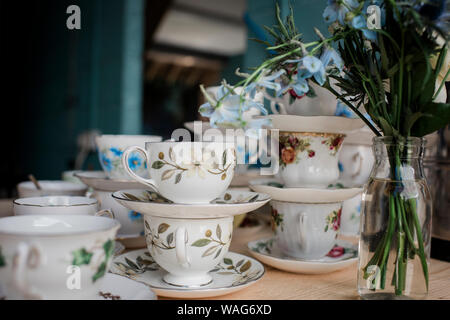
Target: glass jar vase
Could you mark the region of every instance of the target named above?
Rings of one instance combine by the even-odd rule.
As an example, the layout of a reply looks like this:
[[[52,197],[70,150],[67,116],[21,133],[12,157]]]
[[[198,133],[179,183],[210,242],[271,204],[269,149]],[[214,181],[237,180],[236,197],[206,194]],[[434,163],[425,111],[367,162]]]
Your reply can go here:
[[[420,299],[426,297],[428,290],[430,241],[431,233],[432,199],[426,182],[422,163],[425,145],[425,139],[412,137],[406,138],[382,137],[374,137],[373,142],[373,148],[376,161],[371,173],[369,180],[364,189],[362,199],[359,249],[358,292],[362,299]]]

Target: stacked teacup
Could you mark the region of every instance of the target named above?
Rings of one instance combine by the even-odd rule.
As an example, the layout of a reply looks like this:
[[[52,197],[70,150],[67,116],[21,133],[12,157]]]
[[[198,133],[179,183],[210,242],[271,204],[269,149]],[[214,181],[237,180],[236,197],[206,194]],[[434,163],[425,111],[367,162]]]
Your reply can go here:
[[[257,207],[265,204],[268,200],[259,202],[254,199],[242,204],[226,204],[232,196],[227,189],[233,177],[236,164],[236,155],[233,142],[167,142],[147,142],[144,148],[137,146],[126,149],[122,157],[122,163],[129,176],[152,189],[140,193],[133,190],[123,190],[112,195],[121,203],[131,208],[140,208],[144,215],[145,235],[149,253],[159,266],[168,272],[160,279],[167,285],[186,288],[204,287],[212,283],[213,279],[209,272],[219,264],[227,253],[231,242],[233,227],[233,216],[247,212],[255,208],[239,210],[244,206],[249,207],[248,202],[253,201]],[[148,172],[151,179],[141,176],[133,170],[130,159],[138,152],[147,164]],[[223,197],[224,201],[213,201]]]
[[[140,146],[144,146],[145,142],[154,141],[161,141],[162,137],[158,136],[142,135],[101,135],[96,137],[96,143],[99,159],[103,172],[99,171],[90,171],[78,172],[74,175],[87,185],[93,189],[91,196],[99,202],[101,210],[108,209],[112,211],[116,220],[120,221],[121,227],[118,232],[117,238],[123,242],[128,247],[135,247],[145,245],[143,240],[144,228],[142,215],[138,212],[127,209],[115,201],[111,196],[112,192],[124,189],[142,189],[146,187],[132,180],[127,173],[122,165],[121,156],[127,147],[136,145]],[[129,167],[132,172],[143,175],[147,174],[147,169],[145,161],[140,153],[132,153],[129,158]]]
[[[330,253],[337,243],[336,239],[339,232],[343,201],[355,196],[362,190],[358,188],[335,188],[340,174],[338,163],[340,150],[347,133],[360,128],[364,125],[359,119],[352,119],[330,116],[270,115],[274,130],[279,130],[279,162],[278,181],[271,181],[263,180],[250,182],[250,186],[254,191],[270,193],[272,209],[273,227],[275,236],[272,242],[285,257],[285,260],[294,259],[300,259],[304,261],[320,261]]]

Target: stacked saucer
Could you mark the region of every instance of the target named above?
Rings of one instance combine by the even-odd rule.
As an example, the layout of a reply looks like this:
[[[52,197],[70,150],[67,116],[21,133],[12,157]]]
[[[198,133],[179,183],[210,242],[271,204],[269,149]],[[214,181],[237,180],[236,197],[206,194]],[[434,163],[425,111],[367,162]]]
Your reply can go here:
[[[343,202],[356,196],[361,193],[362,188],[348,188],[336,187],[340,174],[338,160],[341,147],[348,133],[363,128],[364,124],[361,120],[330,116],[269,115],[274,129],[279,131],[279,165],[278,180],[258,179],[250,182],[250,187],[253,191],[267,193],[272,197],[272,226],[275,234],[273,239],[262,239],[249,244],[250,253],[267,264],[279,269],[301,273],[318,273],[335,271],[355,262],[354,248],[348,243],[338,245],[336,238],[339,234]],[[256,249],[264,247],[264,252]]]
[[[99,202],[101,209],[108,209],[112,211],[116,220],[120,221],[121,227],[118,232],[117,237],[126,247],[131,248],[141,247],[145,246],[143,217],[139,212],[133,211],[126,208],[117,203],[111,196],[112,192],[124,189],[143,189],[146,187],[131,179],[123,167],[121,160],[121,155],[127,147],[135,145],[144,146],[145,142],[152,141],[161,141],[163,137],[157,136],[125,135],[104,135],[96,137],[96,143],[99,155],[99,160],[102,167],[103,171],[88,171],[76,172],[74,175],[93,190],[91,196]],[[139,153],[134,153],[130,159],[130,166],[133,171],[139,174],[146,174],[147,172],[145,161]]]
[[[254,259],[228,251],[232,236],[234,216],[253,211],[270,201],[270,197],[262,193],[228,189],[233,176],[236,163],[236,155],[233,144],[222,142],[168,142],[146,143],[145,148],[135,147],[127,148],[122,157],[122,163],[129,175],[139,182],[148,186],[152,190],[121,190],[113,193],[112,197],[119,203],[130,210],[141,212],[144,216],[145,236],[148,250],[132,251],[116,258],[113,264],[112,272],[132,278],[149,285],[157,294],[172,297],[196,298],[216,296],[242,289],[260,279],[264,273],[264,267]],[[145,158],[151,179],[145,178],[131,171],[129,157],[135,152],[140,152]]]

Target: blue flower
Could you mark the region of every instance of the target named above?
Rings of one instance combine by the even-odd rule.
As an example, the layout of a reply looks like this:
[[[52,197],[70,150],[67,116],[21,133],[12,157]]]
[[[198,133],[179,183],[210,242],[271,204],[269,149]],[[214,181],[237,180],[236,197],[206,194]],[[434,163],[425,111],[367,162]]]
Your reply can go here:
[[[446,10],[446,0],[429,0],[429,1],[421,5],[416,10],[423,16],[436,23],[436,26],[443,30],[444,34],[449,32],[449,22],[450,14]]]
[[[343,172],[344,170],[343,164],[339,161],[338,164],[338,168],[340,172]]]
[[[374,31],[367,28],[367,23],[366,19],[363,15],[359,15],[355,17],[354,17],[352,21],[352,24],[353,28],[361,30],[366,38],[374,42],[377,38],[377,33]]]
[[[100,153],[100,155],[101,163],[104,169],[109,172],[112,168],[112,163],[110,159],[104,153]]]
[[[250,97],[254,99],[256,92],[256,90],[262,87],[276,91],[278,91],[282,88],[280,84],[275,82],[275,80],[279,78],[279,77],[287,71],[283,70],[280,70],[272,74],[268,74],[272,71],[268,69],[267,70],[263,70],[254,82],[253,82],[245,88],[246,92],[249,93]],[[239,74],[242,75],[246,76],[246,74]]]
[[[323,16],[324,20],[328,23],[332,23],[338,20],[341,25],[345,25],[347,13],[357,8],[358,8],[359,4],[357,0],[328,0],[328,5],[323,12]]]
[[[314,56],[306,56],[306,57],[302,59],[303,63],[303,65],[306,69],[307,72],[303,72],[304,75],[303,78],[307,78],[311,76],[313,76],[317,83],[321,85],[321,86],[325,83],[326,79],[326,74],[324,65],[321,60]],[[300,70],[299,73],[300,75]]]
[[[122,156],[123,152],[123,151],[117,148],[113,147],[111,147],[110,150],[115,156],[120,156],[118,157]]]
[[[139,156],[138,154],[132,154],[129,158],[128,160],[128,164],[130,168],[130,169],[134,170],[138,169],[141,165],[142,164],[142,160]]]
[[[338,100],[336,110],[335,112],[335,116],[340,116],[350,118],[357,118],[358,116],[346,105],[339,100]]]
[[[137,221],[142,219],[142,214],[139,213],[132,210],[130,211],[129,211],[128,215],[129,219],[133,221]]]
[[[340,56],[336,50],[330,47],[327,47],[323,53],[320,59],[325,67],[325,68],[329,66],[329,65],[333,65],[337,67],[341,73],[342,69],[343,71],[344,64],[343,60]]]
[[[205,97],[209,101],[200,106],[199,112],[202,116],[209,117],[211,126],[216,128],[216,127],[221,126],[226,127],[241,128],[245,126],[245,122],[242,118],[243,112],[253,109],[257,109],[261,114],[266,115],[268,113],[263,104],[252,100],[230,91],[232,90],[223,84],[216,93],[216,97],[212,97],[204,90],[203,86],[200,87]]]

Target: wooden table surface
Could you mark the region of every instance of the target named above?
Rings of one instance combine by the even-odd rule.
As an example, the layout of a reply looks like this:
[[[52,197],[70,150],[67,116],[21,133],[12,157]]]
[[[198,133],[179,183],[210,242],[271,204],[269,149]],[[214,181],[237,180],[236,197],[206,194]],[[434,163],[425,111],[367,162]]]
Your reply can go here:
[[[316,275],[307,275],[297,274],[280,271],[269,266],[265,265],[266,272],[262,279],[251,286],[235,293],[214,298],[218,299],[285,300],[322,300],[331,299],[336,300],[355,299],[359,299],[356,288],[357,272],[357,263],[345,269],[328,274]],[[450,263],[433,259],[431,260],[430,283],[430,290],[428,299],[441,299],[450,300]],[[247,242],[271,236],[272,232],[268,227],[255,227],[253,228],[239,228],[234,231],[233,238],[230,249],[232,251],[248,255]],[[12,200],[0,200],[0,216],[8,216],[12,214]]]

